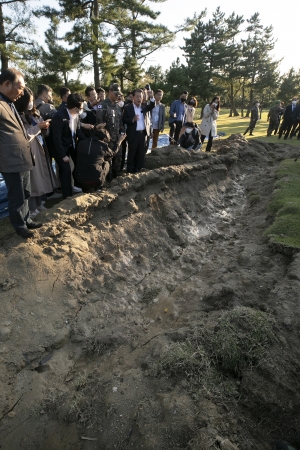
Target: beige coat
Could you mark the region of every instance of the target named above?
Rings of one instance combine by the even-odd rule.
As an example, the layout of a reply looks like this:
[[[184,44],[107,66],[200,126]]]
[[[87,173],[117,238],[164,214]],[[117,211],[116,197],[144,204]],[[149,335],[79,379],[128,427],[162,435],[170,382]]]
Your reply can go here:
[[[207,104],[204,108],[203,113],[203,117],[202,121],[200,125],[201,135],[203,135],[208,136],[211,130],[211,136],[213,137],[217,135],[217,125],[216,121],[219,115],[219,112],[215,109],[211,109],[209,104]]]
[[[36,136],[44,136],[50,132],[42,133],[38,125],[29,125],[23,115],[21,115],[25,127],[30,144],[32,153],[35,161],[35,165],[30,173],[31,187],[31,197],[37,197],[51,192],[58,187],[58,185],[55,174],[52,167],[52,162],[50,157],[44,139],[44,147]],[[43,118],[34,117],[35,122],[42,122]]]

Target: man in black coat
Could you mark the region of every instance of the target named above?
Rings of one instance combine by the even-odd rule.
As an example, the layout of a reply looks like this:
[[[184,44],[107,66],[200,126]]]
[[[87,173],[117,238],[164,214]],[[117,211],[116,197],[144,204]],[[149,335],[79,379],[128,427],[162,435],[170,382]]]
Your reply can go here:
[[[58,111],[65,109],[67,106],[67,98],[71,93],[70,89],[66,87],[62,87],[60,90],[60,96],[62,101],[57,110]]]
[[[90,138],[79,142],[77,149],[77,162],[74,175],[75,176],[76,184],[81,187],[84,191],[88,191],[93,188],[97,189],[102,187],[110,169],[110,165],[109,163],[119,150],[122,142],[126,136],[125,134],[119,136],[117,141],[112,148],[109,147],[110,137],[109,132],[99,124],[92,130],[92,134]]]
[[[63,199],[73,194],[70,163],[70,156],[76,166],[76,145],[79,140],[85,139],[85,136],[80,128],[79,114],[81,114],[83,110],[83,98],[80,94],[74,93],[76,94],[70,94],[67,99],[67,108],[56,113],[53,118],[51,123],[50,138],[50,146],[51,156],[53,156],[58,166],[61,184],[62,193]]]
[[[248,131],[250,131],[249,135],[252,136],[253,136],[253,131],[259,118],[259,108],[260,104],[259,101],[255,101],[252,108],[251,107],[251,112],[250,123],[248,127],[244,133],[242,134],[245,135],[246,135]]]
[[[133,103],[124,107],[123,123],[127,125],[128,154],[127,159],[127,171],[130,173],[135,173],[140,171],[144,166],[145,157],[146,151],[147,139],[150,135],[151,131],[151,123],[149,115],[147,112],[151,111],[155,106],[155,101],[153,91],[149,89],[148,93],[149,103],[142,103],[143,95],[143,89],[135,89],[133,92]]]
[[[283,120],[279,130],[278,137],[278,139],[280,139],[284,131],[285,131],[284,139],[287,140],[291,130],[293,126],[297,121],[297,118],[300,114],[300,109],[298,105],[297,107],[297,97],[293,97],[291,104],[289,104],[286,108],[283,116]],[[292,136],[291,134],[290,139]]]

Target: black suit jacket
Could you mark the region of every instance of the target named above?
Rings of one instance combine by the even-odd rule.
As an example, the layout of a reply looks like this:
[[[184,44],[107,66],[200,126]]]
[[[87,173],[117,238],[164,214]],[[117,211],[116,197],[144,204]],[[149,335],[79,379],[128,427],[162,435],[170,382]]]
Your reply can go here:
[[[135,115],[135,110],[133,104],[129,104],[124,107],[123,123],[127,125],[127,131],[126,131],[128,142],[133,141],[136,135],[137,122],[132,122]],[[142,109],[144,118],[146,135],[150,137],[151,131],[151,121],[149,112],[155,107],[155,101],[150,101],[149,104],[145,103],[140,104]]]
[[[297,105],[294,109],[294,111],[292,111],[292,106],[291,104],[287,106],[284,113],[284,121],[288,121],[293,120],[291,121],[295,122],[297,117],[298,116],[300,115],[300,107],[298,106]]]
[[[51,154],[55,159],[60,159],[70,155],[70,148],[72,148],[73,144],[72,136],[69,124],[70,117],[67,108],[60,110],[53,116],[50,129],[50,136],[48,144]],[[76,131],[76,142],[79,140],[85,139],[85,136],[80,128],[80,121],[78,116],[75,123]]]

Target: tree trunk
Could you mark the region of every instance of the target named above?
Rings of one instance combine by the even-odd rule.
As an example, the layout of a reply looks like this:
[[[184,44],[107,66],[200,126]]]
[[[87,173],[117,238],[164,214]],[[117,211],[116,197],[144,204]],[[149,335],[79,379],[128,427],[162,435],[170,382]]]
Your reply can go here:
[[[98,43],[99,35],[98,24],[97,20],[99,15],[99,9],[98,0],[94,0],[93,5],[93,17],[95,20],[93,23],[93,35],[95,43],[94,42],[93,59],[94,80],[95,88],[101,87],[100,86],[99,66],[98,49]]]
[[[234,96],[234,91],[233,82],[231,82],[230,85],[230,100],[231,104],[229,117],[232,117],[234,114],[235,118],[237,116],[239,116],[239,114],[236,108]]]
[[[246,115],[246,117],[249,117],[250,116],[250,112],[253,104],[254,92],[254,91],[251,87],[250,92],[250,99]]]
[[[242,88],[242,94],[241,109],[241,117],[244,117],[244,107],[245,91],[245,86],[244,81],[243,79]]]
[[[2,7],[2,4],[0,4],[0,44],[4,50],[6,47],[5,34],[4,23]],[[2,50],[1,55],[1,70],[7,69],[8,67],[8,63],[9,59],[8,58],[5,54],[5,49],[4,52]]]

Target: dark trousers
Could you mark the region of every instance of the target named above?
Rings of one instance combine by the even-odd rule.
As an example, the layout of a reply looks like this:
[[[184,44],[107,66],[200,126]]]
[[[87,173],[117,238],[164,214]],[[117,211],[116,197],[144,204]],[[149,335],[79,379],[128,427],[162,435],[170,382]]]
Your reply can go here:
[[[267,136],[271,136],[271,135],[274,129],[275,131],[277,130],[279,125],[279,121],[278,120],[274,121],[275,120],[270,119],[269,126],[267,132]],[[276,134],[276,133],[277,132],[273,133]]]
[[[62,158],[57,158],[59,159],[55,159],[59,169],[59,173],[60,179],[61,184],[62,196],[65,200],[68,196],[72,196],[72,189],[71,174],[71,170],[69,162],[64,162]]]
[[[206,152],[210,152],[210,151],[212,147],[213,138],[211,134],[211,130],[208,137],[208,142],[206,148]],[[201,143],[203,144],[204,141],[206,136],[201,134]]]
[[[27,172],[9,173],[2,172],[3,177],[6,184],[7,189],[8,207],[10,220],[13,227],[17,230],[25,229],[29,216],[28,200],[30,196],[31,191],[30,180],[30,171],[25,171]]]
[[[182,127],[182,121],[177,121],[170,123],[170,129],[169,136],[172,138],[174,138],[175,143],[177,143],[179,139],[179,135]],[[170,139],[170,143],[171,141],[172,139]]]
[[[153,149],[157,148],[158,142],[159,133],[159,129],[153,129],[153,134],[152,149]]]
[[[248,131],[250,131],[250,135],[252,135],[252,131],[253,131],[256,125],[257,120],[251,120],[249,125],[245,132],[242,134],[246,135]]]
[[[297,127],[299,127],[299,123],[297,120],[296,123],[295,121],[291,130],[290,137],[292,138],[295,134],[296,136],[297,131]]]
[[[284,132],[285,132],[284,139],[287,139],[292,128],[294,123],[292,119],[288,119],[290,120],[283,120],[282,124],[279,130],[278,136],[280,139],[283,133]]]
[[[123,169],[125,165],[126,154],[127,146],[127,138],[125,138],[122,142],[122,155],[121,166],[120,170],[124,170]]]
[[[128,142],[127,170],[129,173],[133,173],[138,172],[144,167],[144,163],[146,150],[146,142],[147,136],[145,130],[141,131],[136,131],[133,141]]]

